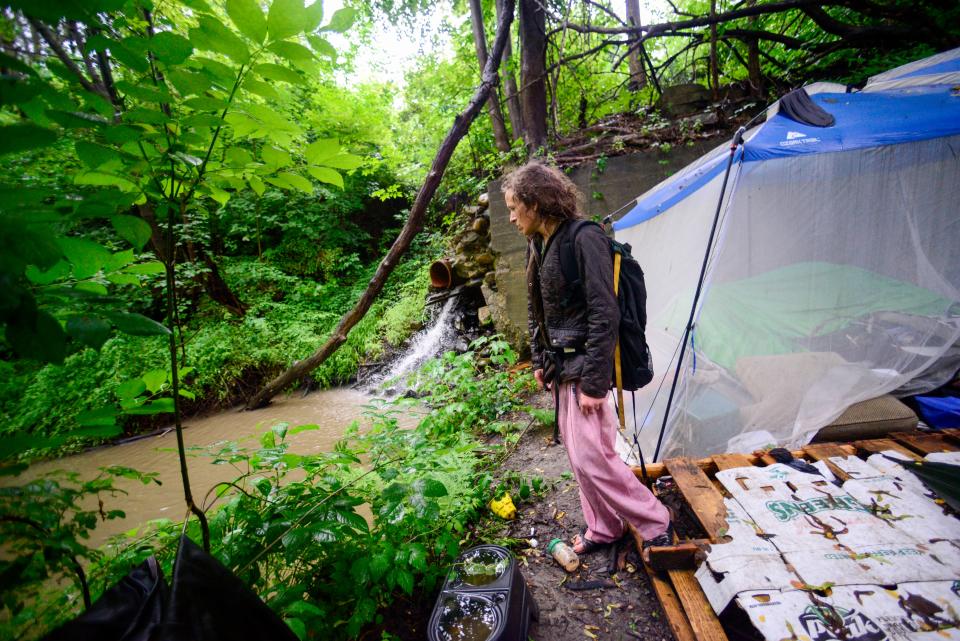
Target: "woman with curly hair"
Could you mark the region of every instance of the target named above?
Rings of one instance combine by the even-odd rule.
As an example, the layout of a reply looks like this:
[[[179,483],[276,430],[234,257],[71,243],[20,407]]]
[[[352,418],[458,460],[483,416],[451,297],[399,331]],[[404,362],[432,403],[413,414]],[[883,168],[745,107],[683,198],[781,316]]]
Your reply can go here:
[[[673,543],[669,512],[637,478],[614,451],[618,421],[609,399],[620,313],[613,289],[613,266],[609,241],[598,225],[584,225],[573,235],[571,222],[581,218],[579,206],[580,194],[573,182],[558,169],[533,161],[508,175],[501,186],[510,214],[510,222],[528,238],[527,284],[529,324],[534,376],[540,386],[554,391],[557,404],[559,431],[580,490],[580,498],[586,526],[573,541],[575,552],[588,553],[625,536],[625,523],[631,523],[644,539],[644,548]],[[579,283],[566,282],[561,266],[560,248],[571,241],[579,271]]]

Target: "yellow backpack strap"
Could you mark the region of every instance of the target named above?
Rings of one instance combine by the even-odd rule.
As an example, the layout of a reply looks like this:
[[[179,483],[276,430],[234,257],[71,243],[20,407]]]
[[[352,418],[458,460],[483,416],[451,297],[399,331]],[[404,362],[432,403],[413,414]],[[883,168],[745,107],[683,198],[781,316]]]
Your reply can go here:
[[[625,421],[622,374],[620,342],[618,333],[618,339],[616,344],[614,357],[615,361],[615,382],[617,389],[617,401],[619,424],[619,428],[622,433],[625,429]],[[621,254],[614,251],[613,282],[615,296],[619,295],[619,276],[621,260]]]

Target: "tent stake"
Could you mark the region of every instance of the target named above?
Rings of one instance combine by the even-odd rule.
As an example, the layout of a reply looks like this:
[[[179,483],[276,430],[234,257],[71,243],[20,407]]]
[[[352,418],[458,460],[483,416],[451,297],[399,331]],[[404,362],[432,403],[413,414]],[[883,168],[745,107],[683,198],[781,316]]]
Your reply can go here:
[[[708,262],[719,219],[726,188],[736,149],[743,144],[743,136],[745,132],[745,127],[740,127],[735,134],[730,146],[730,153],[708,241],[694,297],[688,322],[685,328],[675,372],[667,402],[652,462],[658,461],[663,438],[681,370],[687,343],[694,324],[694,319],[698,302],[701,294]]]

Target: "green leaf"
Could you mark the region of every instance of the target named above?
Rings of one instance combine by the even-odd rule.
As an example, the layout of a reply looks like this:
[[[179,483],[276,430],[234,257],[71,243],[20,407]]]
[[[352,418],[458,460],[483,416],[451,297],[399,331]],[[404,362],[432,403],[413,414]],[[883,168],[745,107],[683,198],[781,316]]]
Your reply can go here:
[[[110,251],[97,243],[82,238],[62,237],[55,240],[72,265],[74,278],[85,279],[95,275],[112,256]]]
[[[98,408],[81,412],[77,415],[76,420],[79,425],[85,427],[102,427],[115,425],[115,421],[117,413],[116,408],[108,406]]]
[[[119,215],[111,217],[111,222],[114,228],[121,237],[129,242],[136,250],[141,250],[150,239],[152,233],[149,224],[137,217],[125,215]]]
[[[379,580],[390,567],[391,565],[389,557],[381,552],[373,555],[370,559],[369,566],[369,571],[372,578],[375,581]]]
[[[120,154],[114,149],[105,146],[82,140],[75,141],[75,150],[78,157],[84,165],[91,169],[95,169],[111,161],[121,159]]]
[[[269,9],[267,19],[268,30],[271,41],[277,41],[302,32],[307,21],[302,0],[273,0]]]
[[[130,265],[124,268],[123,271],[132,274],[146,275],[149,274],[160,274],[165,272],[165,267],[163,263],[159,261],[148,261],[146,262]]]
[[[186,61],[193,53],[193,47],[189,40],[182,36],[169,31],[160,31],[153,36],[149,41],[149,46],[159,60],[169,65],[179,65]]]
[[[118,285],[139,285],[140,281],[138,277],[130,274],[112,273],[105,276],[105,277],[110,283]]]
[[[245,90],[269,100],[278,101],[282,100],[281,96],[277,90],[270,84],[255,78],[249,74],[244,80],[242,86]]]
[[[143,135],[142,129],[134,126],[122,124],[118,124],[106,128],[103,133],[107,141],[116,144],[120,144],[128,142],[140,140]]]
[[[408,561],[410,566],[422,572],[427,571],[427,552],[425,547],[419,543],[411,543],[409,552]]]
[[[66,330],[69,335],[77,339],[84,344],[98,351],[110,336],[111,331],[111,327],[109,323],[101,318],[83,315],[85,316],[74,316],[69,318],[66,323]]]
[[[414,577],[409,571],[401,569],[396,569],[396,579],[397,583],[406,594],[411,595],[414,587]]]
[[[98,296],[106,296],[110,293],[107,288],[99,282],[89,281],[82,281],[75,284],[73,288],[75,291],[84,292]]]
[[[257,0],[227,0],[226,5],[227,14],[239,30],[257,44],[261,44],[265,40],[267,33],[267,22]]]
[[[299,619],[295,618],[284,618],[284,622],[297,637],[301,641],[305,641],[307,637],[307,629],[305,623]]]
[[[121,312],[112,312],[104,314],[106,318],[111,321],[116,329],[122,332],[132,335],[144,336],[159,335],[168,335],[170,332],[166,327],[159,323],[140,314]]]
[[[115,186],[124,191],[131,192],[139,192],[140,188],[125,177],[100,171],[89,171],[76,175],[74,179],[75,184],[83,185],[106,186]]]
[[[289,429],[287,434],[291,436],[306,431],[313,431],[319,429],[319,425],[315,424],[302,424]]]
[[[310,166],[306,169],[310,175],[322,182],[335,185],[343,189],[344,185],[342,176],[335,170],[325,167]]]
[[[336,60],[338,55],[337,51],[329,41],[317,35],[308,35],[307,39],[313,49],[317,54],[325,56],[332,60]]]
[[[261,150],[261,155],[265,163],[272,167],[276,168],[289,166],[293,161],[289,153],[272,146],[266,146]]]
[[[211,88],[212,84],[212,79],[206,75],[182,69],[171,69],[166,72],[166,77],[175,88],[179,92],[181,96],[198,95]]]
[[[136,407],[125,409],[124,413],[130,415],[153,415],[163,413],[172,413],[174,410],[174,402],[172,398],[161,398],[152,402],[148,402]]]
[[[44,311],[38,311],[32,320],[24,322],[24,319],[17,319],[21,322],[7,324],[6,337],[12,348],[20,357],[58,364],[62,364],[66,350],[66,336],[59,322],[51,315]]]
[[[305,178],[297,174],[290,172],[281,172],[277,175],[282,177],[282,179],[291,187],[308,194],[312,194],[314,190],[313,184]]]
[[[215,80],[225,87],[231,87],[236,78],[236,75],[233,69],[221,62],[209,58],[201,57],[194,57],[193,61],[199,63],[206,73]]]
[[[132,379],[123,382],[117,387],[116,392],[117,397],[121,399],[132,399],[138,396],[148,389],[143,379]]]
[[[116,88],[128,97],[132,97],[144,102],[159,103],[168,103],[173,99],[166,87],[158,87],[148,84],[136,84],[125,81],[117,81]]]
[[[347,31],[355,22],[357,14],[355,10],[348,7],[344,7],[335,12],[329,23],[322,28],[321,31],[332,31],[341,33]]]
[[[248,183],[253,191],[255,192],[258,197],[264,195],[266,188],[262,180],[258,177],[254,175],[250,175],[247,179]]]
[[[29,265],[25,272],[26,277],[33,283],[39,285],[49,285],[68,276],[71,270],[69,262],[62,260],[52,266],[50,269],[43,271],[33,265]]]
[[[369,560],[367,557],[358,557],[351,565],[350,573],[356,585],[363,585],[368,583],[370,579]]]
[[[166,383],[168,377],[166,369],[155,369],[145,372],[141,379],[143,382],[147,390],[149,390],[151,394],[158,392]]]
[[[353,170],[363,165],[363,160],[361,157],[345,153],[343,153],[323,160],[318,163],[325,166],[345,170]]]
[[[287,434],[289,423],[285,422],[280,422],[272,426],[271,425],[271,430],[279,439],[283,440]]]
[[[262,448],[266,448],[268,449],[276,447],[276,437],[273,431],[267,431],[261,435],[260,442]]]
[[[315,60],[315,56],[309,49],[298,43],[287,41],[275,42],[268,46],[268,50],[306,71],[310,71]]]
[[[195,129],[210,128],[214,128],[221,124],[222,120],[218,114],[208,113],[198,113],[183,119],[181,122],[184,127]]]
[[[424,479],[419,479],[413,482],[412,486],[415,492],[419,493],[427,497],[442,497],[448,494],[447,489],[443,483],[435,479],[426,478]]]
[[[138,107],[124,111],[123,118],[125,122],[140,123],[144,123],[154,125],[165,125],[173,120],[165,113],[157,109],[151,109],[142,107]]]
[[[196,48],[215,52],[223,54],[239,64],[246,64],[250,58],[250,52],[243,40],[226,27],[220,21],[209,16],[201,16],[198,20],[199,27],[190,30],[190,40]]]
[[[26,151],[47,146],[57,141],[57,135],[54,131],[29,124],[19,124],[17,125],[9,125],[0,127],[0,155],[10,153]]]
[[[142,73],[149,71],[150,67],[147,57],[130,46],[131,41],[118,41],[99,34],[87,38],[86,45],[87,51],[109,52],[111,57],[133,70]]]
[[[340,146],[337,139],[330,138],[328,139],[319,139],[308,145],[303,154],[309,163],[317,164],[340,153]]]
[[[227,102],[221,99],[204,96],[199,96],[187,99],[182,103],[186,106],[201,111],[220,111],[227,106]]]
[[[244,168],[254,160],[252,154],[245,149],[238,147],[230,147],[225,154],[225,160],[228,165],[235,168],[240,169]]]
[[[304,79],[297,73],[290,69],[274,63],[261,63],[253,67],[253,71],[267,80],[271,80],[275,81],[301,85],[306,84]]]

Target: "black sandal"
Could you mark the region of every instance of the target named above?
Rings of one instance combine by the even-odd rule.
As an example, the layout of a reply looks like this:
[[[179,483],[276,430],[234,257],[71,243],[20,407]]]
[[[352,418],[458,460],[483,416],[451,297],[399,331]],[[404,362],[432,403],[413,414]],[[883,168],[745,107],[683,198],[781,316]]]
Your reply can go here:
[[[586,536],[587,527],[583,527],[577,536],[579,536],[579,543],[583,549],[579,552],[574,551],[579,555],[587,555],[605,548],[609,547],[611,543],[602,543],[593,541]],[[577,542],[573,542],[572,545],[573,549],[577,546]]]
[[[661,534],[648,540],[643,540],[642,549],[646,550],[652,547],[664,547],[673,545],[674,541],[674,530],[672,520],[663,534]]]

